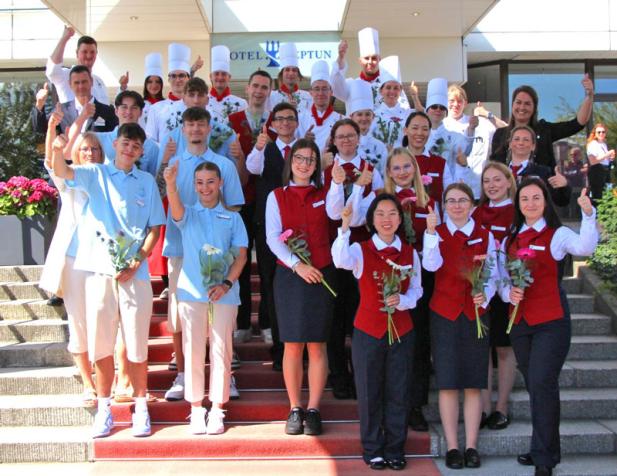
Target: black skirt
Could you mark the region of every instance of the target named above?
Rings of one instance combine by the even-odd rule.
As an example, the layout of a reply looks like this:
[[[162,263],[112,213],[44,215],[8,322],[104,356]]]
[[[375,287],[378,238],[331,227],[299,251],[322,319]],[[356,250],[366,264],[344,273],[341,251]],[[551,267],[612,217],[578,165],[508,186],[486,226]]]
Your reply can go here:
[[[509,321],[509,304],[502,301],[500,297],[496,295],[491,299],[488,315],[482,320],[486,323],[488,323],[490,329],[489,340],[491,347],[510,347],[511,345],[509,336],[506,332]]]
[[[315,342],[326,342],[329,338],[332,319],[334,298],[323,284],[309,284],[290,269],[279,264],[276,270],[274,280],[274,298],[280,337],[281,342],[294,342],[298,343]],[[331,265],[320,270],[330,287],[336,292],[335,267]]]
[[[478,340],[475,320],[471,321],[463,314],[459,315],[457,319],[452,321],[432,311],[430,324],[431,344],[436,384],[437,388],[441,390],[474,388],[479,389],[486,389],[488,378],[489,340],[486,336]]]

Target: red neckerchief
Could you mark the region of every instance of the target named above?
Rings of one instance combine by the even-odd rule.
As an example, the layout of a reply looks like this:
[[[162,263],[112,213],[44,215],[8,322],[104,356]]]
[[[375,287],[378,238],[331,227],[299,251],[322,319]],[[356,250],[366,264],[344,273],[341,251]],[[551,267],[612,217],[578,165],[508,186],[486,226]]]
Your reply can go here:
[[[360,78],[368,82],[371,82],[378,78],[380,74],[380,72],[378,71],[374,74],[368,74],[363,71],[361,71],[360,74]]]
[[[314,103],[311,107],[311,112],[313,119],[314,117],[315,125],[319,127],[323,125],[324,121],[334,112],[333,106],[330,104],[322,117],[319,117],[315,104]]]
[[[231,95],[231,91],[229,87],[226,87],[223,92],[219,95],[217,91],[213,86],[210,91],[210,95],[214,97],[218,102],[220,102],[226,97],[230,95]]]
[[[281,84],[279,90],[280,88],[280,91],[290,96],[292,95],[290,94],[297,92],[299,88],[297,84],[295,85],[293,91],[290,91],[288,87],[284,84]]]
[[[178,101],[182,98],[180,98],[176,96],[170,91],[168,94],[168,98],[173,101]]]
[[[147,98],[146,101],[151,104],[155,104],[160,101],[164,99],[161,98]]]

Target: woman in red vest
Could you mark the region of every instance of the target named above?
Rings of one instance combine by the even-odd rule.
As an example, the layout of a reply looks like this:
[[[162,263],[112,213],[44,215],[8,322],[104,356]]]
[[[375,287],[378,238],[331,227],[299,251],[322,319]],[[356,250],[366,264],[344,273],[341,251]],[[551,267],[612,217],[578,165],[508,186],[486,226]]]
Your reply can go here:
[[[474,468],[480,466],[481,462],[476,448],[482,409],[480,390],[486,388],[488,368],[488,338],[478,338],[476,314],[483,315],[488,304],[495,292],[495,284],[498,279],[493,235],[470,217],[474,196],[470,187],[462,183],[452,183],[444,191],[445,222],[437,226],[437,217],[432,208],[427,219],[427,229],[424,237],[423,266],[426,270],[435,272],[434,290],[430,303],[431,314],[430,333],[436,385],[439,390],[439,409],[447,443],[446,466],[453,469],[460,469],[464,466]],[[472,286],[467,277],[476,267],[489,265],[487,260],[492,260],[491,276],[483,292],[472,295]],[[464,390],[464,416],[466,443],[464,455],[458,449],[459,390]]]
[[[366,218],[372,237],[368,240],[350,245],[350,226],[352,211],[348,208],[344,211],[342,224],[332,248],[332,254],[336,267],[351,270],[359,282],[360,302],[355,318],[352,342],[352,356],[358,400],[363,459],[373,469],[383,469],[387,466],[399,471],[406,466],[404,447],[407,436],[407,421],[414,341],[413,324],[409,309],[413,308],[422,294],[420,264],[417,252],[397,236],[397,231],[402,222],[402,208],[394,195],[380,194],[369,207]],[[412,268],[416,272],[401,281],[399,293],[385,297],[381,287],[383,277],[399,267]],[[388,328],[388,314],[382,310],[385,305],[395,308],[391,315],[394,330]]]
[[[559,262],[567,255],[588,256],[594,252],[598,239],[594,209],[584,188],[577,201],[582,211],[580,235],[562,225],[551,200],[549,192],[543,180],[534,177],[524,179],[520,184],[515,198],[514,233],[501,245],[508,256],[513,257],[522,249],[529,256],[527,266],[531,270],[533,281],[526,289],[504,286],[500,291],[503,300],[519,306],[510,338],[519,368],[523,375],[530,398],[532,422],[532,434],[530,452],[518,456],[518,463],[525,465],[535,465],[535,476],[552,475],[552,470],[560,461],[560,445],[559,426],[560,414],[559,375],[570,347],[571,331],[570,314],[566,296],[560,284]]]
[[[334,269],[330,252],[328,222],[325,203],[327,191],[322,185],[319,148],[312,140],[300,139],[293,145],[283,170],[283,187],[277,188],[268,195],[266,206],[266,238],[268,246],[277,258],[277,267],[274,280],[274,300],[281,342],[284,342],[283,373],[291,408],[286,425],[286,433],[316,435],[321,434],[322,426],[319,408],[327,374],[326,342],[329,335],[332,318],[333,297],[322,283],[322,279],[330,284],[334,283]],[[306,241],[310,255],[311,265],[305,263],[292,251],[281,235],[291,229],[293,235]],[[309,361],[308,371],[309,399],[307,413],[303,410],[301,402],[301,388],[303,380],[303,356],[305,345],[308,351]]]
[[[510,418],[508,414],[508,402],[515,378],[516,362],[509,338],[506,332],[508,321],[508,306],[497,294],[491,301],[489,309],[490,347],[496,349],[498,364],[498,398],[495,411],[491,413],[492,379],[493,368],[491,356],[489,354],[488,389],[482,391],[483,408],[481,428],[487,425],[489,429],[498,430],[506,428],[510,422]],[[510,231],[514,216],[514,206],[513,201],[516,190],[516,182],[509,168],[504,164],[490,160],[485,166],[481,175],[481,196],[478,206],[472,213],[473,219],[491,232],[497,242],[503,241]]]

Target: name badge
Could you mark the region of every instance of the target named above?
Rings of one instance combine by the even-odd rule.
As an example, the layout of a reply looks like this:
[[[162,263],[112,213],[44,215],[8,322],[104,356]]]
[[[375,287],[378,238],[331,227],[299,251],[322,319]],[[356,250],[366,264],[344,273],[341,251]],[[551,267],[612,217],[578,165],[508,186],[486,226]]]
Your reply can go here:
[[[102,117],[98,117],[94,122],[94,125],[97,126],[103,126],[105,125],[105,121]]]
[[[491,230],[500,231],[506,231],[506,227],[499,226],[493,225],[491,225]]]
[[[313,208],[316,208],[325,204],[325,201],[323,200],[316,202],[312,204]]]
[[[143,200],[139,199],[137,199],[136,202],[137,205],[141,207],[144,207],[145,206],[145,202]]]
[[[428,214],[422,213],[416,213],[415,216],[417,218],[427,218]]]
[[[231,218],[230,216],[222,214],[217,214],[216,217],[221,219],[230,220]]]
[[[439,173],[433,172],[428,172],[427,175],[433,177],[439,177],[440,175]]]
[[[545,251],[546,247],[544,246],[534,245],[530,245],[529,248],[533,250],[540,251]]]
[[[482,238],[479,238],[475,239],[467,241],[467,243],[469,246],[480,243],[483,241]]]

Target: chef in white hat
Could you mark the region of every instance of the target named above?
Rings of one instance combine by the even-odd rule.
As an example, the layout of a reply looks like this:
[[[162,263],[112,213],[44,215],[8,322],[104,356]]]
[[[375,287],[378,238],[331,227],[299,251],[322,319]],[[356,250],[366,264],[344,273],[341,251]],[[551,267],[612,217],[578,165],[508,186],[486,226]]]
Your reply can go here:
[[[443,157],[446,161],[446,166],[450,171],[452,181],[463,181],[467,183],[474,183],[473,170],[468,166],[467,157],[470,153],[473,145],[473,134],[469,136],[446,129],[443,122],[448,113],[448,84],[446,78],[434,78],[429,81],[427,91],[426,112],[431,121],[431,129],[429,138],[425,146],[424,155],[437,155]],[[444,171],[444,187],[447,187],[446,175]]]
[[[229,115],[236,112],[245,110],[247,107],[247,102],[242,98],[231,94],[230,85],[231,76],[230,65],[230,51],[228,47],[224,45],[218,45],[211,48],[211,71],[209,76],[211,81],[212,86],[209,95],[209,109],[226,120]]]
[[[330,70],[328,63],[322,59],[313,64],[311,72],[311,88],[310,93],[313,103],[309,110],[300,114],[299,119],[299,126],[297,132],[300,137],[310,138],[316,142],[320,150],[324,151],[332,127],[337,121],[343,118],[341,114],[333,110],[332,99],[332,90],[329,82]]]
[[[303,77],[299,69],[298,64],[297,49],[295,43],[283,43],[280,45],[279,56],[280,71],[278,77],[279,89],[271,91],[269,106],[270,111],[276,104],[283,102],[287,102],[295,106],[299,114],[309,110],[312,104],[312,96],[306,91],[299,89],[299,84]]]
[[[359,78],[367,82],[371,85],[373,93],[373,101],[376,108],[382,100],[379,90],[383,82],[379,65],[381,58],[379,43],[379,33],[375,28],[368,27],[358,31],[358,41],[360,54],[359,59],[359,63],[361,67]],[[346,88],[345,78],[348,69],[348,65],[345,59],[348,48],[347,40],[342,40],[339,45],[337,60],[332,64],[331,81],[334,97],[346,102],[349,92]],[[411,89],[413,96],[414,107],[419,110],[423,110],[418,95],[417,89],[413,84]],[[408,98],[403,91],[400,96],[399,101],[402,107],[410,109]]]
[[[139,120],[143,119],[144,127],[147,121],[147,117],[151,106],[163,100],[163,89],[164,85],[162,63],[162,55],[156,51],[145,56],[145,61],[144,80],[143,97],[145,104],[142,117]]]
[[[191,50],[188,46],[177,43],[171,43],[168,47],[168,79],[170,90],[168,97],[158,102],[149,109],[146,127],[146,134],[159,143],[162,135],[160,128],[161,121],[160,118],[164,115],[164,111],[175,102],[181,100],[184,94],[184,88],[191,75]]]
[[[384,143],[377,139],[369,132],[374,118],[373,105],[373,96],[371,84],[361,79],[347,79],[347,88],[349,92],[348,100],[346,104],[346,113],[353,121],[357,123],[360,129],[360,137],[358,151],[359,155],[368,161],[383,174],[383,170],[387,159],[388,151]]]
[[[371,129],[372,135],[383,143],[390,150],[394,147],[401,147],[404,134],[403,128],[408,115],[415,110],[402,106],[399,102],[402,90],[402,85],[399,60],[398,56],[390,56],[381,60],[379,64],[381,83],[379,91],[382,98],[381,103],[374,109],[375,117]]]

